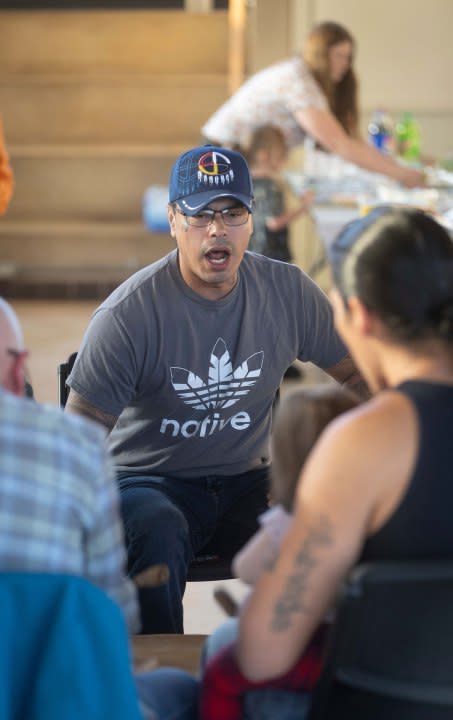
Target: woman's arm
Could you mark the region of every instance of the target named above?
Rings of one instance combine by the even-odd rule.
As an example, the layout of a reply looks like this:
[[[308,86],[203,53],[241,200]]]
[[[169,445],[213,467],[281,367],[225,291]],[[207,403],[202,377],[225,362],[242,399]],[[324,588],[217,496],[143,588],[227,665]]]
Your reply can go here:
[[[359,139],[348,136],[333,114],[326,110],[310,107],[296,111],[295,116],[301,127],[305,130],[327,150],[340,156],[345,160],[358,166],[370,171],[383,174],[399,182],[407,187],[425,186],[425,180],[423,172],[402,166],[389,157],[384,155],[370,145]]]

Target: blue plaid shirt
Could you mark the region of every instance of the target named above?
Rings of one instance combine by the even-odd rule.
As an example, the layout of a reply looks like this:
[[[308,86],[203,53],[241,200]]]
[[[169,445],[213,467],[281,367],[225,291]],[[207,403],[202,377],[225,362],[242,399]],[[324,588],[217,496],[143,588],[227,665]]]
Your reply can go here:
[[[130,631],[135,632],[139,629],[138,610],[135,587],[124,574],[125,552],[119,509],[119,499],[113,466],[105,445],[105,433],[100,426],[83,418],[65,414],[56,408],[41,405],[0,390],[0,571],[33,571],[66,573],[84,576],[109,594],[122,608]]]

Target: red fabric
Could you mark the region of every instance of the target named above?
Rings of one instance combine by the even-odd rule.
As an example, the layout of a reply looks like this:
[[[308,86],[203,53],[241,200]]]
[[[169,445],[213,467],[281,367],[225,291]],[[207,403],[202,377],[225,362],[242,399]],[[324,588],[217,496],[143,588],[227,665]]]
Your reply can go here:
[[[296,663],[286,674],[268,680],[253,682],[243,676],[236,661],[236,644],[232,643],[224,648],[208,661],[203,677],[200,704],[200,720],[241,720],[242,714],[242,695],[249,690],[268,688],[277,688],[297,691],[300,690],[309,691],[313,689],[319,678],[322,666],[322,661],[325,633],[325,627],[321,626],[312,639],[306,650]]]

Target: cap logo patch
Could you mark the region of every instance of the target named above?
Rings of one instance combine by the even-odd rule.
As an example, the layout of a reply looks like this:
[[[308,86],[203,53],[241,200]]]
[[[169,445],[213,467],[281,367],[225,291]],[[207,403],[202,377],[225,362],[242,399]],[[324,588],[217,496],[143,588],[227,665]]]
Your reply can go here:
[[[230,159],[223,154],[217,151],[210,151],[202,155],[198,162],[198,181],[210,187],[228,184],[234,179],[234,173],[232,168]]]

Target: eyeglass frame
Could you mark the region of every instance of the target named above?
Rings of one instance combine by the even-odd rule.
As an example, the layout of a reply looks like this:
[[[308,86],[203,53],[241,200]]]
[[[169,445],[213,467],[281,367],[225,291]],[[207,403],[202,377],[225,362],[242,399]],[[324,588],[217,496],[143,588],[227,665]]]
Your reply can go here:
[[[242,204],[224,208],[220,210],[214,210],[211,208],[205,208],[195,215],[189,215],[181,210],[175,202],[172,205],[173,210],[181,215],[186,219],[186,223],[191,227],[201,229],[209,227],[215,220],[215,217],[218,213],[222,218],[222,222],[228,227],[240,227],[246,224],[249,218],[252,213],[246,206]],[[225,219],[227,212],[228,212],[234,209],[243,209],[247,212],[244,221],[236,225],[227,223]],[[190,218],[196,217],[204,213],[209,217],[209,221],[204,225],[196,225],[190,222]]]

